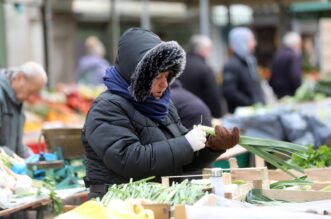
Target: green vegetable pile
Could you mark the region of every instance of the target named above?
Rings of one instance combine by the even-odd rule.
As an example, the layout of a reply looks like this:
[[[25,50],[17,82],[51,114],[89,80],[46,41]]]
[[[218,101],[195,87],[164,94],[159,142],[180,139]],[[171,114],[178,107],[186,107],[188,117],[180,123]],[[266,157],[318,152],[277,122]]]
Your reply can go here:
[[[297,165],[303,168],[313,168],[315,167],[320,168],[327,167],[331,166],[331,150],[327,145],[323,145],[318,148],[319,149],[314,150],[312,146],[308,146],[308,150],[305,152],[300,153],[302,154],[292,154],[291,160],[290,161],[292,164]]]
[[[306,177],[301,177],[303,178],[298,178],[291,180],[283,180],[270,184],[270,189],[284,189],[294,187],[298,187],[298,189],[303,190],[307,190],[311,189],[312,182],[308,180],[306,180]]]
[[[316,82],[311,80],[305,79],[299,88],[295,91],[295,95],[292,98],[293,102],[297,102],[316,101],[321,100],[326,98],[327,97],[331,96],[331,78],[328,74],[327,76],[324,76]]]
[[[268,197],[264,195],[263,194],[261,189],[254,189],[250,190],[246,197],[246,199],[245,201],[252,204],[268,206],[280,205],[281,204],[287,203],[286,201],[274,199]]]
[[[177,204],[192,204],[199,200],[202,196],[207,193],[203,190],[206,189],[206,185],[193,184],[186,179],[180,183],[173,183],[170,187],[159,183],[147,182],[155,177],[151,177],[138,181],[132,182],[125,184],[115,184],[109,187],[108,191],[102,199],[101,201],[106,207],[111,199],[119,199],[123,200],[131,198],[134,199],[145,199],[150,200],[156,203],[165,203],[169,204],[173,206]]]

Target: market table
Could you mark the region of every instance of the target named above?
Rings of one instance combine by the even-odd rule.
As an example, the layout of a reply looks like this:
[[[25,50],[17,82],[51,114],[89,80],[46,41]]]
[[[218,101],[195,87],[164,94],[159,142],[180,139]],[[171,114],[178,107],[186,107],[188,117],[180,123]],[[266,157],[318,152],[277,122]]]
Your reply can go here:
[[[18,205],[17,206],[2,210],[0,210],[0,217],[2,216],[6,216],[11,214],[25,210],[36,210],[37,212],[37,219],[41,219],[44,218],[43,215],[43,207],[48,205],[52,203],[52,201],[51,199],[47,197],[44,197],[27,203],[23,203]]]

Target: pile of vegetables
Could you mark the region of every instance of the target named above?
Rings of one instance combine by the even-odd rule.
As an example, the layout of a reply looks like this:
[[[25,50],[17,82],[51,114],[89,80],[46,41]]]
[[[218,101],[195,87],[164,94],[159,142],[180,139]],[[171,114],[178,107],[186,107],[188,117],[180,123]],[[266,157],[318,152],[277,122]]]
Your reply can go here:
[[[14,203],[13,199],[31,195],[34,195],[33,185],[33,181],[30,177],[26,175],[22,175],[14,173],[11,169],[12,162],[15,162],[15,159],[5,154],[1,148],[0,149],[0,204],[0,208],[4,209],[11,205],[11,203]]]
[[[149,200],[154,203],[166,203],[172,206],[179,204],[192,204],[201,198],[205,194],[204,189],[206,189],[206,185],[194,184],[186,179],[180,183],[173,183],[170,187],[159,183],[147,182],[155,177],[150,177],[139,181],[132,182],[125,184],[115,184],[111,186],[106,194],[101,201],[106,207],[110,201],[114,199],[119,199],[123,200],[130,199],[140,199]]]
[[[290,158],[294,154],[303,159],[307,158],[302,154],[307,151],[308,147],[292,143],[274,140],[272,140],[250,137],[241,135],[240,138],[239,144],[243,147],[250,152],[259,156],[272,165],[277,168],[280,169],[296,179],[296,176],[291,172],[287,169],[293,169],[298,171],[304,173],[303,169],[299,166],[295,164],[287,162],[283,159],[276,155],[286,156],[284,157]],[[210,135],[215,136],[214,128],[204,126],[200,126],[206,133]]]
[[[254,189],[250,190],[246,197],[246,199],[245,201],[251,204],[261,205],[268,206],[280,205],[281,204],[287,203],[286,201],[273,199],[263,195],[262,190],[260,189]]]
[[[270,189],[278,189],[295,190],[310,190],[313,183],[311,181],[307,180],[306,181],[306,177],[301,177],[303,178],[298,178],[290,180],[283,180],[275,182],[270,184]]]
[[[288,101],[297,102],[316,101],[321,100],[327,97],[331,96],[331,76],[327,75],[315,82],[308,78],[305,79],[301,85],[295,92],[294,96],[287,100]]]
[[[168,186],[154,182],[148,182],[155,177],[151,177],[134,182],[132,181],[125,184],[115,184],[108,188],[108,191],[101,200],[91,200],[85,203],[71,211],[57,217],[56,219],[72,219],[93,218],[104,219],[115,218],[122,219],[126,218],[135,219],[151,219],[155,217],[151,210],[147,210],[142,207],[141,203],[163,203],[173,206],[177,204],[192,204],[199,200],[202,196],[206,194],[205,190],[208,185],[196,184],[192,183],[186,179],[180,183],[174,183],[170,186]]]
[[[10,157],[1,147],[0,149],[0,203],[0,208],[6,209],[16,202],[20,201],[19,199],[29,196],[38,198],[44,195],[48,195],[51,199],[53,201],[52,206],[53,213],[57,215],[62,212],[63,208],[63,204],[61,199],[57,195],[55,191],[55,186],[54,181],[50,180],[47,178],[43,181],[38,181],[33,179],[27,175],[22,174],[18,174],[11,170],[16,166],[25,165],[25,161],[14,153]]]
[[[307,151],[303,152],[300,154],[292,154],[292,156],[290,162],[295,165],[299,166],[306,169],[307,168],[313,168],[315,167],[320,168],[327,167],[331,166],[331,150],[327,145],[323,145],[321,146],[315,150],[314,150],[312,146],[308,146]]]

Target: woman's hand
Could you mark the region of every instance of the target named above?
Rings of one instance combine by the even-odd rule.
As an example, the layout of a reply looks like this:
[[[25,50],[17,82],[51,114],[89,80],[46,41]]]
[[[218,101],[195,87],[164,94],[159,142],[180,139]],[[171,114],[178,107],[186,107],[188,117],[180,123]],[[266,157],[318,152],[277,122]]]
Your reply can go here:
[[[233,147],[237,144],[239,143],[239,137],[240,137],[239,133],[239,129],[236,127],[235,127],[231,130],[229,130],[223,127],[221,127],[218,125],[216,126],[215,127],[215,136],[209,136],[208,138],[206,147],[210,148],[211,150],[218,151],[226,150]]]
[[[197,151],[205,147],[206,140],[206,135],[205,131],[204,131],[198,126],[194,126],[194,128],[185,135],[186,140],[187,139],[191,146],[193,150],[193,151]]]

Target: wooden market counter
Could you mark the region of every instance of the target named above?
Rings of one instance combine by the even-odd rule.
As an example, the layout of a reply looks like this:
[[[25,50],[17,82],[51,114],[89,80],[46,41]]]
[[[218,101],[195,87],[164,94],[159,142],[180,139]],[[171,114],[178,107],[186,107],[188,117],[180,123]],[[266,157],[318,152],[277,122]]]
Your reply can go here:
[[[52,200],[48,197],[41,197],[41,198],[27,202],[22,203],[15,206],[2,210],[0,210],[0,218],[3,216],[7,216],[14,213],[29,210],[35,210],[36,212],[36,218],[39,219],[43,219],[44,217],[44,207],[51,204]],[[71,201],[75,201],[80,200],[84,203],[87,199],[88,191],[78,191],[76,192],[62,197],[58,195],[61,199],[63,201],[64,207],[66,207],[66,203],[70,203]]]
[[[43,207],[48,205],[52,203],[52,201],[51,199],[47,197],[48,198],[44,197],[46,198],[41,198],[37,200],[26,203],[19,204],[18,206],[2,210],[0,210],[0,217],[2,216],[6,216],[14,213],[26,210],[36,210],[37,212],[37,219],[42,219],[43,217]]]

